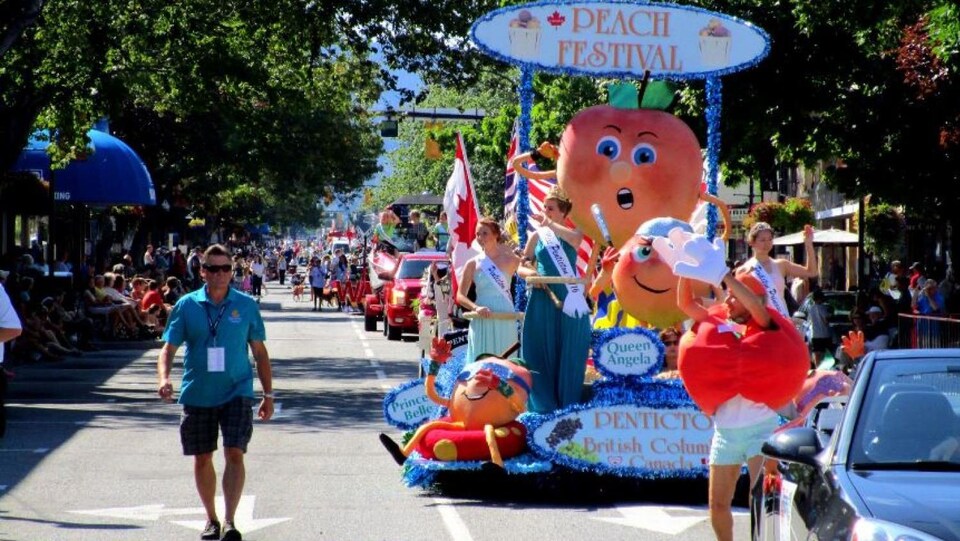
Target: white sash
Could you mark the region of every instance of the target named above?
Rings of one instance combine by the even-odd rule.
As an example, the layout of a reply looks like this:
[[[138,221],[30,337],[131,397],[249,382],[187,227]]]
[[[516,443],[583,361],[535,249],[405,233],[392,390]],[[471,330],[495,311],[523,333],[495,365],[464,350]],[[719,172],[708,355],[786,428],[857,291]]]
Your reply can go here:
[[[791,317],[786,306],[781,299],[771,277],[763,268],[758,261],[753,267],[753,273],[762,284],[766,292],[767,300],[767,304],[775,309],[787,318]]]
[[[536,228],[536,230],[558,272],[560,277],[571,278],[578,278],[577,272],[570,262],[557,235],[548,227]],[[585,296],[585,289],[583,283],[574,283],[570,284],[564,284],[567,290],[567,294],[564,301],[562,309],[567,316],[577,318],[590,313]]]
[[[499,292],[510,305],[514,304],[510,291],[509,283],[507,283],[504,275],[493,261],[484,254],[477,258],[479,269],[492,279],[497,286]]]

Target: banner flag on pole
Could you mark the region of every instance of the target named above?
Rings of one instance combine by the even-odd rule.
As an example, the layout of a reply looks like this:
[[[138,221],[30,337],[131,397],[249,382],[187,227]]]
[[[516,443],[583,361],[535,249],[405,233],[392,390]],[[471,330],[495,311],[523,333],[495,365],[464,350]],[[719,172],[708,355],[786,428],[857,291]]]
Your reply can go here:
[[[453,283],[452,296],[456,299],[457,287],[466,263],[481,252],[475,241],[475,232],[480,216],[468,160],[463,142],[462,134],[458,132],[456,139],[456,154],[453,171],[447,182],[444,197],[444,208],[448,217],[447,227],[450,233],[452,246]]]

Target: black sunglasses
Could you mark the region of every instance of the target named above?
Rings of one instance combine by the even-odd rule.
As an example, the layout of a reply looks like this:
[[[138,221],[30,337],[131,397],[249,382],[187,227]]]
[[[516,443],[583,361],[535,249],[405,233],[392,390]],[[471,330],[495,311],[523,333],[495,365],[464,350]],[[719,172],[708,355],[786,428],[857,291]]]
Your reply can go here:
[[[203,264],[202,268],[208,272],[214,273],[218,272],[222,272],[224,273],[232,271],[233,266],[230,264],[217,265]]]
[[[662,343],[666,346],[673,345],[677,345],[679,341],[675,340],[670,340],[668,341],[663,341]]]

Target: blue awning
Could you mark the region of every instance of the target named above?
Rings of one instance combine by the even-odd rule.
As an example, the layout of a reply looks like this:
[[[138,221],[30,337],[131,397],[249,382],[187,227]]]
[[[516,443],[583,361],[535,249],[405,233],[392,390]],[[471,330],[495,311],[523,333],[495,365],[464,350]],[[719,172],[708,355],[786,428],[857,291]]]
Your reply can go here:
[[[91,140],[92,152],[84,159],[72,161],[66,168],[51,172],[49,156],[46,151],[50,141],[41,140],[39,134],[33,134],[11,171],[31,172],[44,181],[53,181],[54,199],[61,202],[78,203],[93,205],[156,205],[156,197],[152,179],[140,157],[123,141],[103,131],[91,130],[86,133]]]

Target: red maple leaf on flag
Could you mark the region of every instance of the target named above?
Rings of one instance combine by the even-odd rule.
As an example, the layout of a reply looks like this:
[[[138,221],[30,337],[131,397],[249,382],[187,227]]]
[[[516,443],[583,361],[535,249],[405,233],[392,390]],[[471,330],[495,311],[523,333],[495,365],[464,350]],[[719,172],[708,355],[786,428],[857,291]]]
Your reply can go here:
[[[470,244],[475,236],[476,222],[471,223],[470,219],[463,219],[454,230],[459,242]],[[467,196],[459,198],[457,209],[457,214],[462,217],[466,217],[470,216],[470,210],[473,203],[471,195],[468,191]]]

